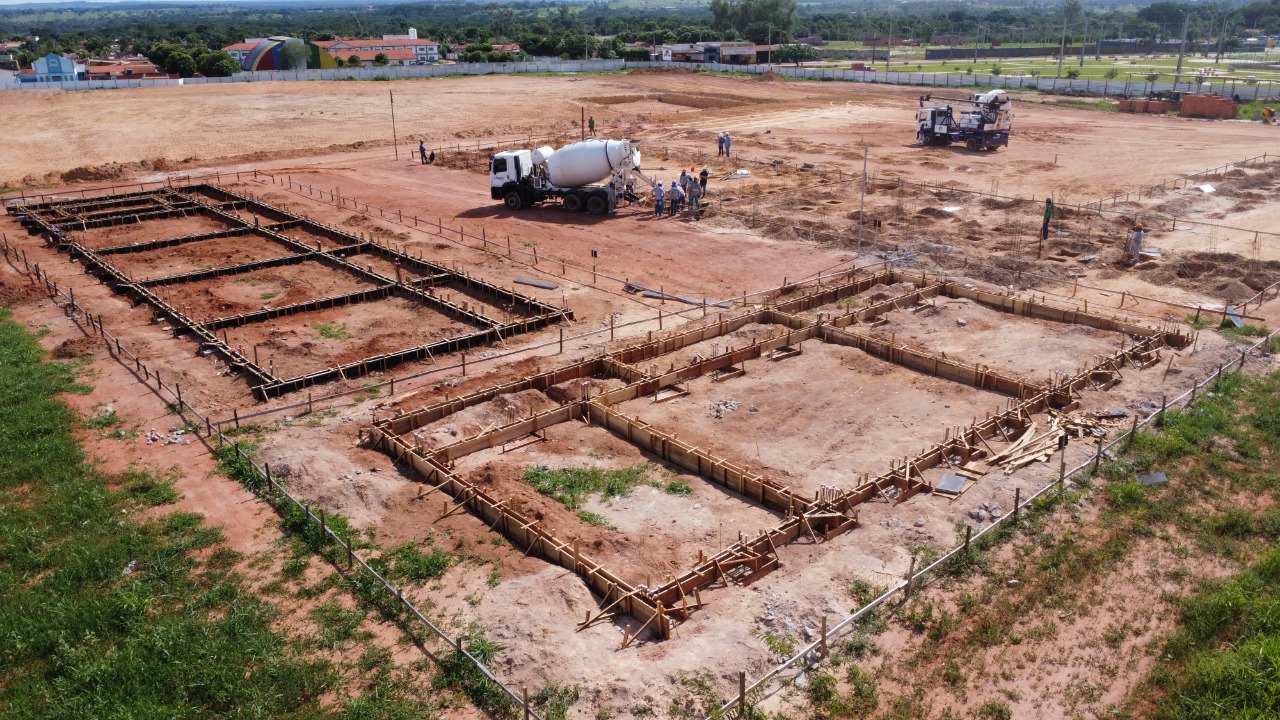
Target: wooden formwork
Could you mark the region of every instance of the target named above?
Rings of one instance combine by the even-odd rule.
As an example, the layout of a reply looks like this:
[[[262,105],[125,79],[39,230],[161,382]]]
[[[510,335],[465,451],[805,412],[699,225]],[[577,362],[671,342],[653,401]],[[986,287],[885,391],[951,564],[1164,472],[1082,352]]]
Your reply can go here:
[[[1029,428],[1032,415],[1051,409],[1067,411],[1076,407],[1078,391],[1092,387],[1106,389],[1117,380],[1119,369],[1129,365],[1146,367],[1158,360],[1160,347],[1185,341],[1187,336],[1023,299],[1008,298],[940,282],[816,323],[779,309],[806,310],[862,292],[875,285],[915,279],[893,271],[822,288],[777,307],[757,309],[514,382],[503,384],[378,422],[370,432],[371,443],[400,462],[407,461],[431,483],[441,486],[515,543],[579,574],[600,597],[604,610],[578,624],[581,628],[619,612],[631,615],[662,637],[669,637],[672,617],[682,620],[704,604],[699,592],[716,583],[748,584],[781,565],[777,548],[806,537],[816,544],[857,526],[857,506],[895,489],[891,501],[902,503],[917,493],[934,491],[924,472],[951,462],[952,456],[967,461],[988,456],[989,441],[1012,442]],[[662,431],[613,407],[707,375],[742,367],[744,363],[813,339],[850,346],[912,370],[1010,396],[1008,408],[947,431],[946,438],[925,448],[920,454],[892,461],[886,473],[860,478],[854,488],[833,498],[802,498],[780,483],[680,440],[677,433]],[[738,541],[711,558],[702,557],[687,571],[657,588],[631,587],[536,523],[528,523],[447,470],[450,463],[466,454],[528,436],[554,424],[579,418],[601,427],[643,449],[784,517],[776,527]],[[1021,316],[1099,327],[1138,338],[1133,345],[1101,358],[1072,375],[1058,376],[1047,384],[1029,383],[978,364],[970,364],[852,331],[848,326],[898,308],[912,306],[937,296],[964,297]],[[621,378],[627,385],[592,398],[575,401],[424,454],[416,451],[405,437],[418,428],[498,396],[533,389],[544,390],[568,380],[603,375]],[[632,365],[666,355],[699,342],[724,335],[752,323],[776,324],[788,328],[771,337],[651,376]]]
[[[663,639],[670,638],[671,622],[661,602],[644,590],[631,585],[582,552],[578,545],[556,537],[553,529],[543,527],[540,522],[506,506],[506,501],[493,498],[482,489],[458,476],[436,458],[438,454],[426,458],[401,437],[386,431],[381,425],[370,429],[370,442],[393,457],[399,463],[406,463],[426,482],[439,489],[511,541],[513,545],[573,572],[585,580],[591,590],[602,597],[604,605],[615,604],[624,613],[635,618]],[[581,413],[581,404],[561,408],[557,411],[570,416],[575,409]]]

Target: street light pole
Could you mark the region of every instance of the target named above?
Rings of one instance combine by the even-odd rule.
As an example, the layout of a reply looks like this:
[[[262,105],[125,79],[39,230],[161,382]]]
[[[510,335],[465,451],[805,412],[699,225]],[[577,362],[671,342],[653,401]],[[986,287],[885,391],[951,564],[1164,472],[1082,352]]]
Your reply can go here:
[[[1215,64],[1219,63],[1222,57],[1223,49],[1223,44],[1227,26],[1229,15],[1225,15],[1223,19],[1222,29],[1219,35],[1215,60]]]
[[[1173,89],[1176,93],[1181,76],[1186,46],[1190,15],[1189,12],[1184,11],[1184,25],[1174,82]]]
[[[893,40],[893,22],[894,18],[890,14],[889,35],[886,47],[886,73],[890,72],[890,68]]]
[[[1085,60],[1085,51],[1087,43],[1087,37],[1089,21],[1086,15],[1085,21],[1084,34],[1082,38],[1080,61],[1079,65],[1083,69]]]
[[[1064,12],[1063,25],[1060,46],[1060,51],[1058,57],[1057,77],[1061,79],[1062,75],[1063,60],[1065,53],[1065,44],[1067,28],[1067,15],[1065,5],[1063,11]]]

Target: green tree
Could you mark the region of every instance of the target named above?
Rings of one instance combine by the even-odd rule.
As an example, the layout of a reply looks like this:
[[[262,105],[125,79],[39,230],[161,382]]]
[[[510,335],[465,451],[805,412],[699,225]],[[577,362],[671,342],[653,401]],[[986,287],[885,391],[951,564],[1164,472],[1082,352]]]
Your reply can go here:
[[[1110,80],[1117,78],[1120,71],[1115,67],[1108,69],[1104,75],[1105,79]]]
[[[307,69],[308,54],[306,46],[301,42],[286,42],[279,48],[280,66],[278,69],[284,70]]]
[[[180,51],[169,55],[165,68],[168,72],[179,75],[179,77],[186,78],[192,77],[196,74],[198,69],[194,59],[187,51]]]
[[[1068,79],[1073,80],[1077,79],[1080,75],[1080,70],[1077,68],[1070,68],[1065,73]]]
[[[203,54],[197,59],[197,66],[201,75],[208,77],[229,77],[240,70],[239,64],[227,53],[223,51],[216,51]]]
[[[796,18],[797,5],[795,0],[711,0],[710,7],[712,14],[712,28],[721,31],[731,29],[744,33],[749,38],[753,39],[753,33],[749,29],[754,25],[763,24],[767,31],[771,29],[774,40],[789,38]]]
[[[359,67],[363,65],[363,63],[359,55],[353,54],[347,58],[347,65],[354,67]]]
[[[798,66],[801,62],[819,59],[819,53],[809,44],[782,44],[774,54],[774,59],[780,62],[793,62]]]
[[[376,66],[385,66],[389,64],[389,60],[388,56],[384,53],[377,53],[374,58],[373,64]]]

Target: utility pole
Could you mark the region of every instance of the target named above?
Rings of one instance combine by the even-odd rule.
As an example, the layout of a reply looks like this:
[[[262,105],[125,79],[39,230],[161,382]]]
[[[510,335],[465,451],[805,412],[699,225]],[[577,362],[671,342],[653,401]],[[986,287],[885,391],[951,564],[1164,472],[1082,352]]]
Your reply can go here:
[[[867,179],[867,163],[869,148],[864,146],[864,164],[861,191],[858,232],[858,250],[861,251],[863,236],[863,232],[865,208],[865,194]]]
[[[1181,78],[1189,25],[1190,16],[1189,12],[1184,11],[1184,25],[1174,82],[1173,89],[1176,92]]]
[[[767,48],[767,63],[771,68],[771,57],[772,49],[771,34],[772,28],[771,24],[768,25],[767,40],[766,46]]]
[[[391,121],[393,133],[393,146],[395,149],[395,158],[398,162],[398,142],[396,133],[396,129],[394,107],[394,92],[389,90],[391,115]]]
[[[1057,77],[1062,78],[1063,58],[1065,54],[1065,46],[1067,27],[1067,14],[1065,4],[1063,10],[1064,15],[1060,46],[1060,51],[1058,57]]]
[[[1085,21],[1084,34],[1082,38],[1080,61],[1079,66],[1083,69],[1085,60],[1085,50],[1087,43],[1087,37],[1089,20],[1086,16]]]
[[[1215,64],[1219,63],[1222,57],[1224,37],[1226,32],[1229,15],[1223,17],[1222,29],[1219,35],[1215,60]]]
[[[893,40],[893,16],[890,14],[890,19],[888,43],[886,46],[886,73],[890,72],[890,68]]]

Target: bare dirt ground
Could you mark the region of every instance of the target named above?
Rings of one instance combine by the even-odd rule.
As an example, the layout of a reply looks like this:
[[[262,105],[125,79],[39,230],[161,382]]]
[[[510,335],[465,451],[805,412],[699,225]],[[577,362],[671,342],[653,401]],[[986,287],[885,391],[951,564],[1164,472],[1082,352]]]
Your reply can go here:
[[[292,249],[259,237],[233,237],[224,239],[195,242],[157,250],[112,255],[110,262],[131,278],[146,280],[197,271],[259,261],[294,254]]]
[[[777,660],[760,635],[771,632],[799,639],[825,615],[831,623],[850,613],[849,581],[894,584],[922,548],[949,548],[978,503],[1011,503],[1015,487],[1027,494],[1056,479],[1057,467],[1037,463],[1011,476],[990,474],[957,502],[924,493],[901,505],[864,503],[858,528],[820,545],[798,542],[779,549],[782,567],[748,588],[716,586],[674,639],[619,650],[622,624],[573,627],[598,602],[574,575],[523,555],[469,514],[442,515],[439,493],[418,499],[422,486],[380,453],[355,447],[357,432],[374,414],[408,410],[680,328],[705,310],[627,294],[625,281],[694,298],[733,299],[821,274],[896,258],[1013,292],[1154,324],[1183,322],[1200,305],[1220,308],[1280,279],[1280,247],[1264,234],[1278,217],[1268,166],[1215,180],[1215,193],[1185,187],[1121,204],[1101,215],[1062,213],[1043,251],[1035,243],[1044,196],[1066,203],[1093,200],[1267,151],[1273,140],[1263,126],[1091,112],[1018,103],[1011,147],[987,154],[913,146],[916,88],[782,82],[678,73],[548,78],[490,77],[395,83],[400,159],[390,145],[385,87],[375,83],[264,83],[84,93],[9,92],[5,111],[18,127],[35,128],[52,112],[66,119],[58,142],[32,131],[0,137],[0,181],[97,187],[212,171],[229,188],[575,311],[561,343],[554,328],[471,354],[465,377],[452,356],[316,391],[359,390],[363,382],[399,377],[395,396],[385,389],[290,408],[262,417],[261,459],[285,468],[294,491],[375,531],[384,544],[432,541],[470,558],[417,596],[452,628],[475,621],[503,645],[498,674],[514,685],[580,684],[574,718],[665,714],[687,675],[707,671],[715,694],[728,698],[742,669],[755,678]],[[690,396],[664,404],[639,399],[620,408],[807,491],[872,471],[1005,403],[1003,396],[919,375],[843,347],[809,341],[796,359],[749,363],[747,376],[720,383],[692,381]],[[591,544],[637,583],[677,571],[726,535],[772,524],[764,509],[668,467],[600,429],[551,427],[549,442],[506,454],[493,450],[463,458],[458,466]],[[713,208],[704,220],[653,218],[647,206],[621,207],[612,219],[570,215],[553,206],[511,214],[488,197],[482,146],[575,136],[582,107],[595,116],[600,136],[641,138],[647,172],[669,182],[681,168],[711,166]],[[991,309],[937,298],[933,312],[894,311],[875,333],[1039,381],[1119,348],[1113,334],[1003,315]],[[255,404],[244,382],[153,323],[147,306],[133,306],[23,232],[10,218],[0,218],[0,230],[154,367],[182,385],[187,401],[219,418],[299,403],[296,397]],[[234,345],[274,343],[277,368],[309,369],[421,342],[437,330],[434,312],[385,300],[229,331]],[[305,263],[164,290],[209,318],[358,289],[364,284],[330,268]],[[590,525],[519,480],[530,465],[625,467],[646,462],[695,488],[688,497],[640,486],[629,497],[585,505],[617,529]],[[1084,410],[1118,407],[1148,412],[1239,353],[1231,341],[1205,329],[1196,348],[1179,351],[1171,368],[1130,369],[1111,392],[1083,392]],[[1078,674],[1044,680],[1052,690],[1037,708],[1026,683],[992,675],[1023,693],[1016,707],[1041,717],[1069,717],[1078,707],[1067,696],[1086,683],[1108,702],[1133,686],[1122,672],[1095,655],[1066,662]],[[254,549],[266,541],[261,524],[233,519],[237,508],[255,507],[231,481],[201,476],[188,491],[212,517],[224,514],[234,546]],[[272,243],[232,258],[228,242],[118,259],[146,277],[255,258]],[[89,231],[93,248],[223,228],[192,217]],[[1128,225],[1142,214],[1178,217],[1148,236],[1164,255],[1130,270],[1117,264]],[[478,434],[508,411],[494,404],[426,428],[428,443],[447,443]],[[511,114],[509,97],[535,91],[540,99],[537,117]],[[137,424],[156,423],[162,410],[111,400]],[[1033,657],[982,658],[992,668],[1019,661],[1047,678],[1053,671]],[[717,130],[734,133],[732,160],[712,155]],[[120,388],[144,392],[122,367],[101,369]],[[1252,324],[1280,322],[1275,302],[1249,311]],[[860,172],[865,147],[873,178],[861,217]],[[423,137],[440,163],[424,168],[410,151]],[[742,403],[735,412],[708,418],[708,404],[726,398]],[[391,277],[391,264],[359,254],[348,259]],[[1092,457],[1092,448],[1081,442],[1067,449],[1070,466]],[[1064,618],[1059,643],[1036,657],[1069,652]],[[321,338],[317,325],[343,328],[349,339]],[[758,326],[715,342],[744,345]],[[976,197],[961,189],[1025,198],[1023,202]],[[752,172],[749,180],[718,179],[739,166]],[[517,278],[552,282],[553,290],[514,284]],[[300,229],[283,232],[310,245],[319,238]],[[1081,615],[1080,645],[1097,633]],[[866,220],[867,247],[856,243],[859,216]],[[1163,626],[1133,621],[1144,639]],[[654,362],[686,362],[695,347]],[[906,289],[878,288],[859,300]]]

